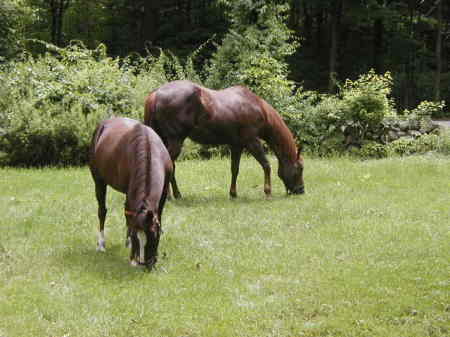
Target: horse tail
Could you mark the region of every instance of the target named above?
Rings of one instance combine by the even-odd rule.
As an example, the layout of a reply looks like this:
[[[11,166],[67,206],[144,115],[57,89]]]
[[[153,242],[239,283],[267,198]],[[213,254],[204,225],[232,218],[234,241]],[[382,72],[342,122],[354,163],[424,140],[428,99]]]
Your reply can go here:
[[[152,127],[153,121],[155,120],[156,106],[156,90],[153,90],[147,97],[144,104],[144,124]]]
[[[105,126],[103,122],[99,124],[98,125],[94,131],[91,139],[91,143],[89,149],[89,158],[90,160],[94,157],[95,151],[96,146],[100,137],[104,130]]]

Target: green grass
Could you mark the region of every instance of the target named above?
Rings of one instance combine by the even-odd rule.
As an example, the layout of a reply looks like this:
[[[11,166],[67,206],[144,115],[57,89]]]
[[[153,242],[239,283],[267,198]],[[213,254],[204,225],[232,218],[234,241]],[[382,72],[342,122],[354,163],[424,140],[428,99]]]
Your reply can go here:
[[[450,336],[450,157],[424,156],[360,162],[346,159],[306,159],[305,179],[306,195],[287,197],[279,179],[273,176],[273,198],[265,199],[262,186],[263,174],[255,160],[243,157],[238,185],[238,200],[229,200],[228,193],[230,176],[228,160],[192,161],[179,162],[177,166],[178,182],[185,199],[168,202],[163,217],[164,234],[160,244],[160,256],[156,269],[150,273],[128,266],[128,251],[124,246],[123,195],[109,189],[106,229],[107,253],[96,253],[97,207],[88,168],[27,170],[23,169],[0,169],[0,337],[36,336],[352,336]],[[277,165],[272,157],[273,173]]]

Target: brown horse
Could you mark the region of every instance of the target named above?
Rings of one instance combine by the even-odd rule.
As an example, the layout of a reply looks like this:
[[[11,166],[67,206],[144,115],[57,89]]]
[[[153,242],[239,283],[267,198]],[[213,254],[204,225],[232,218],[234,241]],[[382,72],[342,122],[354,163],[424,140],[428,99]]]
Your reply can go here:
[[[165,146],[157,134],[150,128],[135,120],[124,118],[111,118],[100,123],[96,129],[91,142],[89,166],[95,185],[96,198],[98,202],[99,234],[97,251],[105,251],[104,224],[107,211],[105,204],[107,185],[120,192],[126,194],[125,209],[125,214],[128,231],[127,238],[131,243],[130,261],[132,265],[142,264],[151,267],[156,263],[159,240],[161,232],[161,217],[167,194],[170,178],[173,171],[172,162]]]
[[[239,170],[239,165],[241,154],[244,149],[248,150],[264,169],[264,191],[268,197],[271,193],[270,165],[267,159],[260,139],[264,140],[274,152],[279,162],[278,174],[285,186],[288,193],[300,194],[304,193],[303,170],[303,159],[297,147],[292,134],[280,116],[271,105],[245,87],[237,86],[217,91],[205,88],[189,81],[174,81],[166,84],[150,93],[146,99],[144,123],[152,127],[160,136],[166,145],[173,161],[177,159],[184,141],[187,137],[201,144],[217,145],[226,144],[230,146],[231,152],[231,177],[230,197],[236,197],[236,182]],[[173,173],[171,183],[175,198],[181,197],[174,174]]]

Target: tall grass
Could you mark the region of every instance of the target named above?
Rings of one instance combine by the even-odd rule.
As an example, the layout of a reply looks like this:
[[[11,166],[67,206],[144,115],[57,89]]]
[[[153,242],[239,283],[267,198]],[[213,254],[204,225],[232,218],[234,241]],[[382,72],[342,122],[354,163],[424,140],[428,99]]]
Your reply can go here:
[[[287,197],[279,179],[274,178],[274,196],[269,199],[264,198],[262,170],[253,159],[243,157],[238,184],[238,200],[229,200],[228,191],[230,177],[228,160],[190,161],[179,162],[177,168],[179,185],[185,199],[168,202],[163,218],[164,235],[160,244],[160,256],[156,269],[149,273],[129,266],[124,242],[123,195],[108,191],[107,253],[96,253],[97,208],[91,179],[86,168],[29,170],[21,169],[0,169],[0,210],[2,217],[0,228],[0,336],[312,336],[449,336],[450,296],[449,262],[450,258],[450,157],[423,156],[360,162],[343,159],[330,160],[308,159],[305,173],[306,195]]]

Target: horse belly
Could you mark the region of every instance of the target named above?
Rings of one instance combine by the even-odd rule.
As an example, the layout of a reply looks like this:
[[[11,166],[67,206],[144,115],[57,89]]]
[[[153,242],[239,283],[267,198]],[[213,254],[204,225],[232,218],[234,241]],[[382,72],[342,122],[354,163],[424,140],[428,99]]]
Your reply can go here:
[[[193,129],[191,133],[189,134],[189,138],[198,143],[208,145],[216,145],[233,144],[239,141],[239,138],[237,134],[237,130],[227,127],[213,128],[215,127],[203,127],[201,128],[198,127]]]
[[[102,180],[108,185],[117,191],[124,193],[126,193],[128,188],[129,173],[128,166],[125,160],[115,160],[114,157],[109,158],[109,156],[103,156],[103,158],[97,156],[96,165],[96,170]]]

